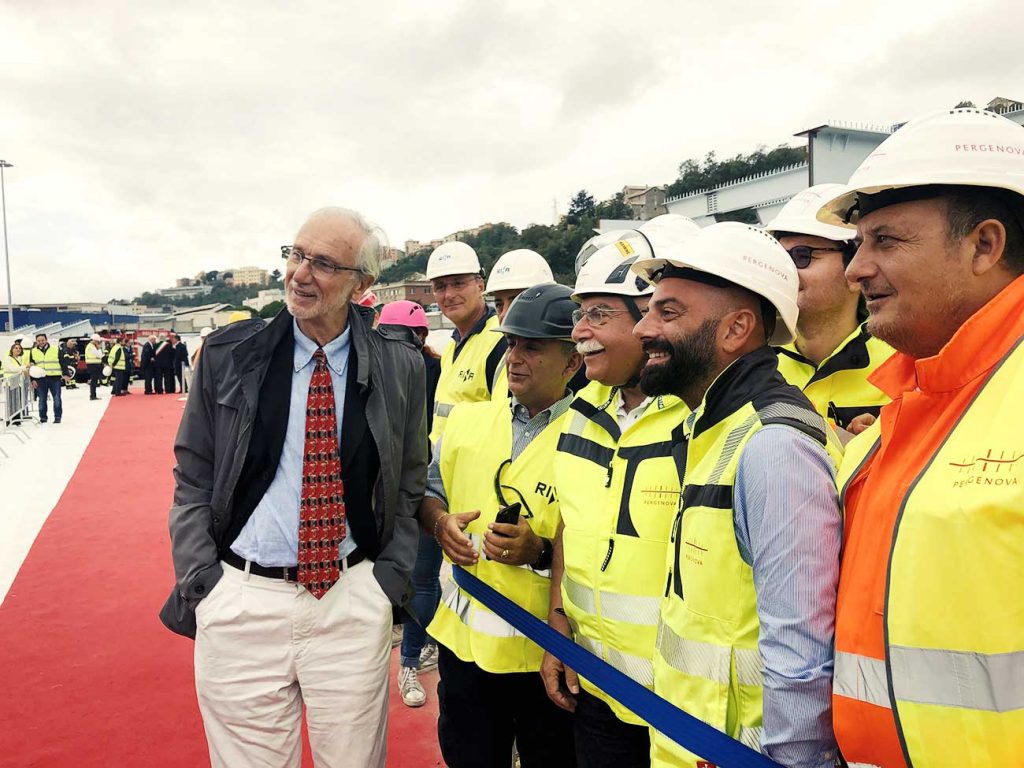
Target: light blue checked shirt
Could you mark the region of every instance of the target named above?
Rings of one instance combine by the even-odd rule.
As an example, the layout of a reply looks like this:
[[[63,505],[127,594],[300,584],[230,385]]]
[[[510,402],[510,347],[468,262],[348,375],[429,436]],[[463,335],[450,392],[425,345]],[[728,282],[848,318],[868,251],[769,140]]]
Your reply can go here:
[[[294,338],[293,373],[291,383],[288,422],[282,453],[273,480],[230,549],[241,557],[267,567],[291,567],[297,565],[299,516],[305,436],[307,396],[315,364],[312,358],[318,345],[300,331],[297,322],[293,321]],[[338,438],[341,438],[351,335],[347,327],[343,333],[324,347],[335,397]],[[339,549],[339,558],[343,558],[355,551],[356,543],[349,530]]]
[[[531,418],[527,409],[513,396],[509,401],[511,411],[513,439],[510,458],[514,461],[538,434],[551,422],[566,412],[573,399],[572,393],[567,392],[563,398]],[[425,495],[441,500],[447,506],[447,498],[440,470],[441,447],[443,440],[443,435],[435,445],[433,457],[428,467],[427,482]]]
[[[760,628],[759,647],[764,663],[764,705],[762,751],[776,761],[792,768],[832,768],[837,750],[832,724],[832,688],[835,612],[842,528],[832,463],[823,447],[807,435],[785,425],[767,425],[748,441],[740,457],[734,489],[734,527],[741,557],[752,566]]]

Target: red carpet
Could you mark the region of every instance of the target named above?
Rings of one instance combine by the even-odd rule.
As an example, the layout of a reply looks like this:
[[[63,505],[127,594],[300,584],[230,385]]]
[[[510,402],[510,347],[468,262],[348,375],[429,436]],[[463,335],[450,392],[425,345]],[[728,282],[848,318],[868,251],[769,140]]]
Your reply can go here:
[[[183,404],[170,395],[145,397],[139,392],[111,403],[73,477],[37,539],[0,610],[0,666],[8,686],[0,700],[0,767],[180,766],[190,768],[209,764],[192,678],[192,642],[166,631],[156,617],[173,581],[166,520],[172,493],[172,442]],[[393,670],[388,765],[402,768],[441,765],[436,739],[436,672],[423,676],[430,702],[416,711],[403,707],[395,687]],[[29,493],[33,483],[46,481],[44,471],[25,480],[22,490]],[[312,765],[306,745],[304,765]]]

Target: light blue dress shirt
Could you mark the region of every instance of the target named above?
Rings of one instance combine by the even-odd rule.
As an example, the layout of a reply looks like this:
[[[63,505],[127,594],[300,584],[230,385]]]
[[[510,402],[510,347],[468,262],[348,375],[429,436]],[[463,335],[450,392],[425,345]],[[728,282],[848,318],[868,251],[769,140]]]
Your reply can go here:
[[[822,445],[792,427],[768,424],[751,437],[740,456],[734,490],[734,527],[741,558],[752,566],[760,626],[759,647],[764,663],[763,726],[762,751],[776,761],[791,768],[824,768],[833,766],[837,749],[833,731],[831,706],[835,612],[842,530],[832,463]]]
[[[294,340],[293,366],[287,428],[281,457],[273,480],[230,549],[241,557],[267,567],[293,567],[298,562],[298,534],[308,392],[315,364],[313,356],[319,346],[302,333],[297,323],[293,320]],[[341,439],[351,335],[347,326],[343,333],[324,347],[334,392],[339,444]],[[339,547],[339,559],[353,553],[357,545],[351,534],[351,529],[347,529],[346,537]]]

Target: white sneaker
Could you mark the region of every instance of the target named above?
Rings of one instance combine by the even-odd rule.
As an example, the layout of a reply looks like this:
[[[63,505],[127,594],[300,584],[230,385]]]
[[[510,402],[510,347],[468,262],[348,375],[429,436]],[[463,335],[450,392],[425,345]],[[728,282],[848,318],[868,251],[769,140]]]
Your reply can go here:
[[[420,655],[417,670],[421,672],[425,672],[433,669],[437,667],[439,654],[437,643],[426,643],[423,648]]]
[[[400,670],[398,678],[398,683],[401,696],[404,704],[409,707],[413,708],[423,706],[426,701],[426,694],[418,679],[416,668],[402,666]]]

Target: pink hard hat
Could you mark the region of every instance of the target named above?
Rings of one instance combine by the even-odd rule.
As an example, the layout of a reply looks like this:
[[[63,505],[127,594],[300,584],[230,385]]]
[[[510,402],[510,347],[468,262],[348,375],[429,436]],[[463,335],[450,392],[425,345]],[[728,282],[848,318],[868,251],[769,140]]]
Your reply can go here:
[[[399,300],[384,305],[381,311],[379,323],[384,324],[401,325],[413,328],[428,328],[428,322],[424,309],[416,302],[405,300]]]
[[[355,302],[360,306],[371,308],[374,308],[379,303],[377,295],[372,291],[368,290]]]

